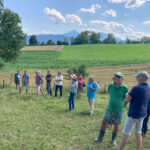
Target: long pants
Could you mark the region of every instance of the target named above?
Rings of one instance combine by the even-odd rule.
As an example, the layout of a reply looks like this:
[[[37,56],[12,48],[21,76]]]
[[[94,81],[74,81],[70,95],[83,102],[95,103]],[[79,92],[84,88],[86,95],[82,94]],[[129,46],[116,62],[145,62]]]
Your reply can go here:
[[[47,83],[46,87],[47,91],[47,93],[51,95],[52,97],[52,94],[51,83]]]
[[[55,90],[55,97],[57,97],[57,92],[59,87],[60,93],[60,97],[62,97],[62,85],[56,85]]]
[[[148,122],[150,114],[148,113],[145,119],[144,118],[142,129],[142,133],[146,134],[146,133],[148,129]]]
[[[70,95],[68,100],[69,104],[69,110],[74,109],[74,96],[77,94],[70,92]]]

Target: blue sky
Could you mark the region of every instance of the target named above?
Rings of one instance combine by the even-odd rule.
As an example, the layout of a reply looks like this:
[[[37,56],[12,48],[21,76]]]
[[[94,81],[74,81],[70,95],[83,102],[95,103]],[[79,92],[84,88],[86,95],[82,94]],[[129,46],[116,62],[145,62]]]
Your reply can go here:
[[[98,32],[103,32],[107,33],[111,32],[115,34],[115,36],[119,37],[123,39],[127,38],[139,38],[143,36],[150,36],[150,0],[4,0],[4,4],[5,8],[9,8],[14,11],[18,13],[22,20],[22,26],[24,31],[28,34],[45,34],[54,33],[52,34],[64,33],[73,30],[81,31],[88,30],[92,30]]]

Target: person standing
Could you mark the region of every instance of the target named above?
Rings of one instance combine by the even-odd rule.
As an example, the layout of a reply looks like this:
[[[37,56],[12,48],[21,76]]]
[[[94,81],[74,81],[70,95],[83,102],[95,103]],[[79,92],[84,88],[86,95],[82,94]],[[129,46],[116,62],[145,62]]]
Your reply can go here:
[[[150,90],[148,84],[149,74],[145,71],[143,71],[133,76],[137,78],[136,79],[138,85],[133,87],[132,89],[126,97],[125,106],[130,102],[130,104],[128,114],[126,118],[125,125],[124,123],[123,136],[120,145],[119,150],[123,150],[126,145],[128,141],[129,136],[131,135],[131,131],[134,129],[136,137],[136,149],[138,150],[142,150],[142,138],[141,133],[143,121],[147,114],[147,110],[148,104],[150,97]]]
[[[57,92],[59,88],[60,91],[60,98],[62,98],[62,94],[63,82],[63,75],[62,77],[61,72],[58,72],[58,74],[55,78],[56,85],[55,88],[55,99],[57,96]]]
[[[114,75],[113,80],[114,82],[109,84],[108,88],[109,96],[109,102],[107,107],[105,113],[101,126],[98,138],[94,139],[95,142],[102,142],[104,137],[107,126],[108,123],[113,122],[114,126],[114,130],[113,128],[111,143],[113,146],[116,145],[116,137],[119,130],[119,126],[121,123],[122,118],[124,110],[125,98],[128,91],[128,88],[123,82],[124,77],[123,73],[119,72],[115,74]]]
[[[52,91],[51,86],[52,76],[50,72],[50,70],[47,71],[46,80],[46,85],[47,93],[51,95],[52,97]]]
[[[81,94],[83,90],[83,84],[84,80],[82,76],[79,74],[77,79],[78,83],[77,96],[77,98],[81,99],[79,98],[81,98]]]
[[[19,90],[21,94],[21,92],[24,86],[26,87],[26,95],[28,93],[29,83],[29,75],[27,74],[27,70],[24,70],[24,73],[22,79],[22,83]]]
[[[96,92],[99,87],[97,83],[95,82],[93,77],[89,77],[87,85],[87,94],[88,100],[90,107],[90,116],[92,116],[93,115],[94,103],[96,96]]]
[[[38,69],[35,73],[36,75],[35,80],[36,84],[37,98],[40,98],[41,92],[41,84],[43,83],[43,79],[42,78],[39,70]]]
[[[74,96],[76,95],[78,86],[77,77],[78,76],[74,75],[72,77],[72,81],[70,85],[70,95],[68,100],[69,104],[69,110],[67,111],[72,111],[70,110],[74,109],[75,105],[74,107]]]
[[[17,74],[16,72],[14,76],[14,81],[16,86],[16,90],[20,84],[21,75],[19,70],[17,70]]]

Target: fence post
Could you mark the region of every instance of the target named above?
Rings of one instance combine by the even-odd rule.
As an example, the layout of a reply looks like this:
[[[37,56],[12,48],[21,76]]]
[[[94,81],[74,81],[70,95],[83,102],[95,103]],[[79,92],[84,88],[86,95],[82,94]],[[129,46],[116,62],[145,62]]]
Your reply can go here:
[[[5,80],[3,80],[3,89],[5,86]]]
[[[105,83],[104,88],[104,93],[106,93],[106,87],[107,87]]]

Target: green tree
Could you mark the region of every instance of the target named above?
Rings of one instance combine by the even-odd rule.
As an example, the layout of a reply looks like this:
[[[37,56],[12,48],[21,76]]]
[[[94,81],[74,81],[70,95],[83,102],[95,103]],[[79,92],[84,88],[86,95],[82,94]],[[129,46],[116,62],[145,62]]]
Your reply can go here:
[[[57,43],[57,45],[63,45],[63,42],[60,40],[58,40]]]
[[[107,38],[103,40],[103,43],[106,44],[116,44],[116,40],[113,34],[114,33],[109,33],[107,36]]]
[[[132,39],[131,41],[129,38],[127,38],[125,43],[127,44],[131,44],[132,43]]]
[[[40,45],[42,45],[40,46],[46,45],[44,41],[42,41]]]
[[[143,37],[142,36],[141,43],[150,43],[150,37],[145,37],[147,36]]]
[[[90,44],[97,44],[101,43],[100,38],[100,33],[92,32],[90,36],[90,40],[89,38],[90,42]]]
[[[55,44],[52,40],[48,40],[46,44],[47,45],[55,45]]]
[[[15,61],[17,57],[18,57],[20,53],[20,49],[25,45],[25,41],[26,35],[23,33],[22,28],[20,25],[21,21],[21,20],[18,14],[13,12],[9,9],[5,9],[3,6],[3,2],[4,1],[0,0],[0,57],[5,61]]]
[[[34,45],[38,45],[38,41],[37,40],[36,35],[31,35],[30,39],[29,40],[29,45],[33,46]]]

